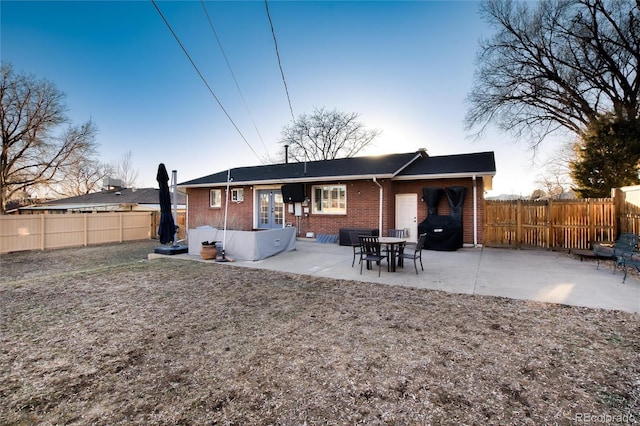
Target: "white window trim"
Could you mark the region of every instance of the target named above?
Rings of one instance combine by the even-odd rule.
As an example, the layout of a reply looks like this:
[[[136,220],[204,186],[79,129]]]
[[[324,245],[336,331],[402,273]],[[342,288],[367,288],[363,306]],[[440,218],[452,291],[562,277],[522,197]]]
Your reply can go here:
[[[341,184],[327,184],[325,185],[313,185],[311,189],[312,194],[312,214],[323,215],[347,215],[347,185]],[[324,194],[327,192],[331,193],[331,188],[339,188],[343,190],[344,194],[344,210],[333,211],[327,211],[317,210],[316,197],[316,189],[321,188]]]
[[[222,206],[222,189],[211,189],[209,195],[209,204],[210,208],[221,208]],[[219,204],[214,204],[214,193],[218,193],[218,200]]]
[[[238,203],[244,201],[244,189],[242,188],[237,188],[235,189],[231,189],[231,201]]]

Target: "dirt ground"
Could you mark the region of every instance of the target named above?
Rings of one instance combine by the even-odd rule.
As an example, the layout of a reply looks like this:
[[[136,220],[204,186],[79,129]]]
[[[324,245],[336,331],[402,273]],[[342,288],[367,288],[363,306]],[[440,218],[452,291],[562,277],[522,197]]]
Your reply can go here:
[[[165,259],[146,261],[156,242],[147,241],[114,245],[0,255],[0,425],[61,424],[224,424],[235,425],[372,424],[414,425],[427,424],[640,424],[640,315],[627,313],[432,291],[288,274],[235,266]]]

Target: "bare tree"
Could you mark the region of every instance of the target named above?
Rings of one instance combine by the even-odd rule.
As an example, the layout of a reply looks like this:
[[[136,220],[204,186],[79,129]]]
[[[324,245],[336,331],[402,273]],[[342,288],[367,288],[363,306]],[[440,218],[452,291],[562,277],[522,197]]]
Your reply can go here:
[[[74,152],[69,165],[61,169],[56,185],[51,185],[51,191],[57,194],[67,196],[77,196],[99,191],[100,190],[104,179],[111,176],[111,166],[101,162],[97,159],[97,152],[93,146],[89,146],[84,149],[79,149]]]
[[[563,129],[579,136],[589,124],[607,111],[622,119],[633,120],[640,119],[640,79],[637,72],[640,59],[640,7],[633,0],[550,0],[533,3],[505,0],[489,0],[482,3],[481,12],[488,22],[498,29],[492,38],[481,43],[475,84],[468,98],[470,105],[465,121],[468,130],[479,128],[478,135],[491,123],[514,134],[518,138],[526,138],[535,146],[551,133]]]
[[[311,115],[303,114],[293,123],[282,131],[280,143],[289,146],[289,157],[293,160],[298,162],[314,160],[321,160],[352,157],[371,144],[381,131],[376,129],[368,130],[358,121],[359,113],[346,113],[335,110],[331,111],[316,108]]]
[[[2,150],[0,154],[0,214],[5,212],[7,203],[13,196],[34,188],[55,184],[60,176],[61,171],[73,161],[75,152],[82,152],[95,144],[96,127],[91,120],[79,126],[68,125],[67,129],[60,133],[55,133],[61,125],[69,123],[65,114],[64,95],[48,80],[38,80],[33,76],[22,73],[16,74],[10,64],[3,63],[0,69],[0,132],[2,139]]]
[[[138,170],[134,168],[132,157],[132,152],[128,150],[128,152],[124,154],[114,163],[112,167],[113,173],[113,177],[122,181],[124,187],[128,188],[132,188],[136,186],[138,178],[139,172]]]
[[[536,183],[544,194],[544,196],[553,199],[571,198],[575,196],[572,191],[573,181],[571,177],[571,172],[570,165],[575,159],[574,143],[569,143],[559,147],[546,158],[539,163],[539,175],[537,176]]]

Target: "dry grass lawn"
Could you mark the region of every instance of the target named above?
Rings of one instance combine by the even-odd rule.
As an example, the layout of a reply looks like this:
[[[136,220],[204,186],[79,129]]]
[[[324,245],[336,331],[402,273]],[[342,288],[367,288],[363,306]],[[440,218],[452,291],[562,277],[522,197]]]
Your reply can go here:
[[[632,423],[640,423],[640,316],[635,314],[430,291],[280,273],[239,267],[231,264],[208,264],[167,259],[147,261],[146,256],[157,243],[147,241],[115,245],[0,255],[0,425],[59,424],[280,424],[284,425],[321,424],[576,424],[587,418]]]

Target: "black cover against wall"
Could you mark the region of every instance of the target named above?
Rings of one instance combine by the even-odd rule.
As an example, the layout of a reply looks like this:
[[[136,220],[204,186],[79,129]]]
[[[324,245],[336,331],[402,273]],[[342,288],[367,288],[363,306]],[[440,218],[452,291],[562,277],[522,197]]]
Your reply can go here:
[[[378,229],[360,228],[344,228],[339,230],[339,245],[344,246],[350,246],[354,244],[358,244],[360,240],[356,237],[360,235],[375,236],[379,236],[379,233]],[[355,234],[354,237],[352,240],[352,234]]]
[[[304,188],[304,184],[286,184],[281,186],[281,190],[284,202],[286,203],[295,202],[293,203],[300,202],[304,202],[306,198]]]
[[[427,234],[424,248],[429,250],[448,251],[454,251],[462,246],[462,227],[459,222],[451,216],[439,215],[431,215],[417,226],[420,234],[425,233]]]
[[[462,218],[462,208],[464,201],[466,193],[466,187],[460,186],[454,186],[445,188],[445,192],[447,196],[449,202],[450,208],[450,215],[461,222]]]
[[[428,217],[418,225],[419,234],[426,233],[425,249],[447,251],[454,251],[463,246],[462,208],[466,192],[466,187],[458,186],[459,187],[437,188],[422,188],[423,197],[428,206]],[[446,193],[449,202],[450,210],[450,215],[437,215],[437,207],[440,199],[443,193]]]
[[[422,187],[423,199],[427,204],[428,210],[428,216],[434,215],[438,215],[437,214],[438,205],[442,196],[444,192],[442,188],[434,188],[427,187],[423,188]]]

